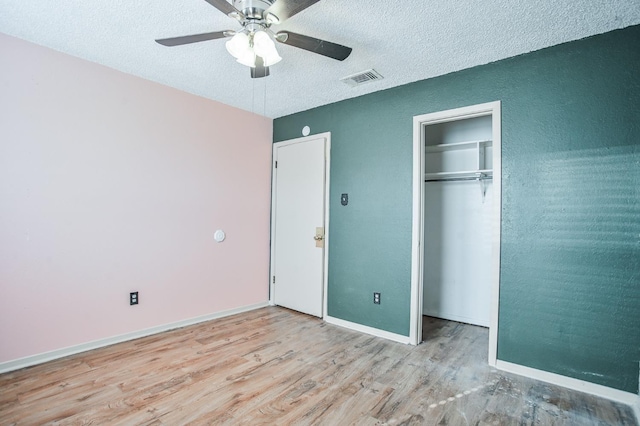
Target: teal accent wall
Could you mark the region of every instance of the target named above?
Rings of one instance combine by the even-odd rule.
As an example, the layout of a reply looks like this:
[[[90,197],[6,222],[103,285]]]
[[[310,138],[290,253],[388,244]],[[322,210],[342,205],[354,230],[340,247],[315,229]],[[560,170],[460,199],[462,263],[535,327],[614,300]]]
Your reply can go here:
[[[412,198],[412,116],[497,100],[502,101],[502,236],[500,305],[498,335],[498,359],[624,390],[637,394],[640,356],[640,47],[640,25],[485,65],[344,101],[276,119],[274,123],[274,142],[300,137],[302,126],[309,125],[313,133],[332,132],[328,310],[331,316],[404,335],[409,334]],[[381,305],[371,303],[374,290],[382,293]],[[349,206],[340,205],[340,193],[349,193]]]

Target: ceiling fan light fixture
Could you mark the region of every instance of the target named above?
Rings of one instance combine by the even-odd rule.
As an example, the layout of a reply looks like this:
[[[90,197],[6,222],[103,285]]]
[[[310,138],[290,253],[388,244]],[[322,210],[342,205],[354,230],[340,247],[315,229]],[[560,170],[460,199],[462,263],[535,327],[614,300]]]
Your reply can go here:
[[[251,50],[249,36],[243,32],[238,32],[229,40],[225,44],[226,49],[231,55],[237,59],[239,59],[244,56],[246,56],[246,52]]]
[[[241,64],[252,68],[256,66],[256,56],[255,52],[251,49],[249,48],[239,57],[237,57],[237,62]]]
[[[270,66],[275,64],[282,60],[282,59],[278,53],[274,42],[267,32],[261,30],[254,32],[253,39],[253,48],[256,55],[262,57],[264,61],[264,66]]]
[[[274,43],[266,32],[262,30],[257,30],[253,35],[253,45],[256,52],[259,56],[272,46]]]
[[[282,59],[274,47],[273,51],[264,56],[262,56],[264,62],[264,66],[268,67],[273,65],[281,61]]]

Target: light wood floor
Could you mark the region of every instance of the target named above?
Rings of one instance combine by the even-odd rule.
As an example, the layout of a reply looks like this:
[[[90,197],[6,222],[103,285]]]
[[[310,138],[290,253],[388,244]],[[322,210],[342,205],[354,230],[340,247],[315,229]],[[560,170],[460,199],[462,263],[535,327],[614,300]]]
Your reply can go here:
[[[402,424],[451,425],[636,425],[632,411],[626,406],[528,379],[495,371],[487,366],[488,331],[482,328],[425,317],[425,343],[416,347],[392,342],[325,324],[321,320],[280,308],[270,307],[92,351],[0,376],[0,424],[106,424],[110,425],[259,424],[391,425]]]

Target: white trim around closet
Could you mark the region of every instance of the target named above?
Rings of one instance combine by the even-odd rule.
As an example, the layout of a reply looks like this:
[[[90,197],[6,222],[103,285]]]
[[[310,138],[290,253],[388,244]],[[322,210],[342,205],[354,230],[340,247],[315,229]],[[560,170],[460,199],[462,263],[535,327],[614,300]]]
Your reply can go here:
[[[421,343],[422,325],[423,283],[424,251],[423,240],[424,209],[423,200],[425,188],[425,153],[424,134],[426,125],[482,116],[492,115],[493,161],[493,200],[492,223],[492,279],[491,307],[490,305],[489,365],[495,366],[497,358],[497,342],[500,258],[501,188],[501,105],[499,100],[487,103],[433,113],[415,116],[413,120],[413,168],[412,253],[410,323],[410,343],[417,344]]]

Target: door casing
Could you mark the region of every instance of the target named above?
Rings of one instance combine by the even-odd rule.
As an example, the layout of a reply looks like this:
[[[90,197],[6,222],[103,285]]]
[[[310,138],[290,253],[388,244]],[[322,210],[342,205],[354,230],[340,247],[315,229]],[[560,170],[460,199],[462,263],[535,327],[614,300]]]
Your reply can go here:
[[[327,316],[328,267],[330,234],[329,229],[330,189],[330,170],[331,132],[317,134],[274,143],[272,150],[272,181],[271,220],[270,262],[269,287],[269,305],[275,306],[274,296],[275,292],[275,287],[273,281],[273,272],[275,269],[275,240],[276,236],[275,229],[275,209],[276,205],[275,200],[276,193],[275,192],[277,176],[275,172],[276,162],[277,161],[276,154],[278,148],[284,146],[293,144],[302,143],[323,138],[325,141],[325,170],[324,193],[324,238],[323,274],[322,319]]]
[[[490,314],[488,364],[495,367],[497,360],[497,345],[499,302],[500,272],[501,193],[501,101],[495,101],[486,103],[416,116],[413,120],[413,201],[411,295],[410,318],[410,340],[412,344],[419,344],[422,339],[423,270],[424,266],[424,224],[425,158],[424,129],[426,125],[473,117],[491,115],[492,119],[493,157],[493,176],[492,251],[491,267],[492,281]]]

